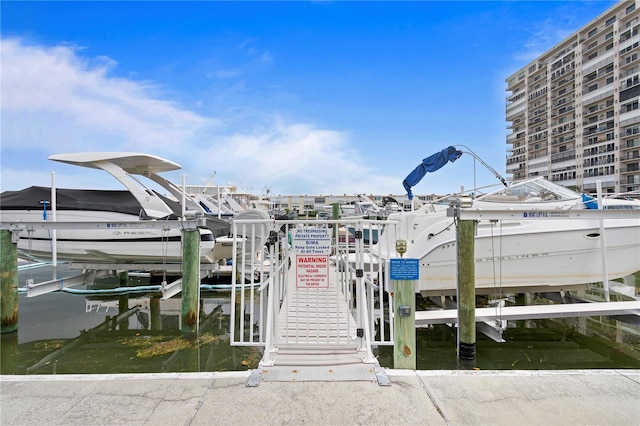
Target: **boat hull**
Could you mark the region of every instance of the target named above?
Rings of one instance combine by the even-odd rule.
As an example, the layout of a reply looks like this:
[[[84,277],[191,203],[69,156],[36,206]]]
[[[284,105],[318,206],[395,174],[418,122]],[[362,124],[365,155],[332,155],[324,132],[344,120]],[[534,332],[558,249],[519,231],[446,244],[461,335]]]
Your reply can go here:
[[[74,230],[62,229],[56,231],[56,252],[58,261],[113,263],[178,263],[182,261],[182,247],[181,230],[175,229],[167,231],[130,226],[125,228],[117,227],[106,229],[80,229]],[[19,256],[28,259],[53,260],[53,232],[49,230],[35,230],[30,233],[26,231],[20,233],[17,245]],[[138,221],[145,223],[136,216],[116,212],[58,211],[57,222],[96,222],[115,223]],[[42,212],[26,210],[4,210],[2,214],[2,222],[35,222],[42,221]],[[210,231],[205,229],[200,229],[200,251],[201,263],[212,263],[216,261],[212,255],[215,246],[215,241]]]
[[[477,293],[491,293],[541,291],[547,288],[561,288],[568,289],[574,286],[603,281],[603,268],[602,247],[605,247],[608,280],[624,277],[640,271],[640,223],[637,219],[605,220],[604,245],[597,220],[544,221],[504,221],[500,224],[484,221],[479,222],[475,239],[475,284]],[[451,218],[443,218],[431,222],[421,234],[410,237],[399,232],[399,238],[409,239],[410,243],[405,258],[419,258],[419,280],[415,290],[423,295],[446,294],[455,294],[457,285],[457,248],[455,227]],[[377,246],[381,249],[394,246],[382,240]],[[378,252],[381,257],[388,259],[387,252]],[[397,253],[392,252],[392,257],[397,257]]]

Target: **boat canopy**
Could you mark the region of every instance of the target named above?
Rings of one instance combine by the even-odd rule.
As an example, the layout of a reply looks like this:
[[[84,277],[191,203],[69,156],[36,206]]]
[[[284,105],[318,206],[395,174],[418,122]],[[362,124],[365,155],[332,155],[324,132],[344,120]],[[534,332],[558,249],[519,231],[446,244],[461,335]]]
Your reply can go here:
[[[148,154],[133,152],[81,152],[77,153],[71,153],[51,155],[48,159],[54,161],[85,167],[99,169],[103,168],[98,163],[107,162],[113,163],[126,172],[131,174],[146,175],[153,173],[158,173],[172,171],[182,169],[179,164],[163,158]]]
[[[439,169],[449,162],[453,162],[459,158],[462,154],[462,152],[453,146],[450,146],[435,154],[423,159],[421,164],[420,164],[407,176],[403,182],[403,185],[406,190],[410,201],[413,197],[411,187],[415,186],[424,177],[427,172],[432,172]]]

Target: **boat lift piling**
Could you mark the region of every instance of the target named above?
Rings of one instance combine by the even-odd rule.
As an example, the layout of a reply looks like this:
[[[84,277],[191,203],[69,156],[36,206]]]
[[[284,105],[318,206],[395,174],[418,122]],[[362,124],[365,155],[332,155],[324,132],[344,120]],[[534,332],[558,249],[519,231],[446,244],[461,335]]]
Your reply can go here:
[[[182,321],[182,332],[191,333],[197,332],[199,311],[199,301],[200,267],[199,246],[200,236],[197,227],[192,229],[186,228],[182,230],[183,249],[182,282],[182,305],[181,309]]]
[[[472,220],[459,220],[457,230],[457,291],[459,324],[458,333],[458,358],[461,360],[475,360],[476,356],[476,329],[475,306],[476,302],[475,283],[475,249],[474,245],[475,239],[476,222]]]
[[[18,279],[17,256],[17,243],[13,240],[14,233],[10,230],[0,230],[0,285],[1,327],[0,334],[8,333],[16,331],[18,327]]]
[[[150,298],[150,326],[151,330],[162,330],[162,321],[160,303],[160,297],[153,295]]]

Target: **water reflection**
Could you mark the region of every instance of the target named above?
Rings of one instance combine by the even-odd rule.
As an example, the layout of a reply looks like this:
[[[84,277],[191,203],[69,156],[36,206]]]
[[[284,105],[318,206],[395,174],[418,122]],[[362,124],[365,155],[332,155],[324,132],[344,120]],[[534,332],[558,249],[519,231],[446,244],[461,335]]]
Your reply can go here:
[[[181,328],[181,299],[161,300],[157,291],[126,296],[80,295],[53,293],[32,298],[19,295],[19,326],[17,332],[1,335],[1,374],[74,374],[188,372],[244,370],[256,368],[261,357],[260,348],[232,347],[229,343],[230,298],[228,292],[203,292],[199,312],[199,331],[195,334],[182,333]],[[417,369],[425,369],[559,369],[640,368],[640,334],[638,326],[630,326],[611,319],[600,317],[510,322],[503,335],[506,343],[497,343],[479,333],[476,348],[477,360],[461,365],[456,354],[456,328],[439,325],[417,330]],[[393,348],[381,346],[376,352],[382,367],[393,368]],[[142,277],[130,276],[129,286],[149,286],[149,280]],[[99,279],[91,289],[113,288],[114,281]]]
[[[17,332],[1,335],[1,374],[62,374],[184,372],[244,370],[256,367],[261,357],[258,348],[230,347],[228,334],[230,311],[228,293],[207,292],[202,295],[199,312],[199,331],[194,334],[181,332],[181,298],[161,300],[158,292],[124,296],[91,295],[83,296],[60,293],[52,293],[28,299],[24,294],[19,294],[19,326]],[[117,277],[97,281],[89,290],[113,288]],[[129,282],[130,286],[148,286],[148,279],[133,276]]]

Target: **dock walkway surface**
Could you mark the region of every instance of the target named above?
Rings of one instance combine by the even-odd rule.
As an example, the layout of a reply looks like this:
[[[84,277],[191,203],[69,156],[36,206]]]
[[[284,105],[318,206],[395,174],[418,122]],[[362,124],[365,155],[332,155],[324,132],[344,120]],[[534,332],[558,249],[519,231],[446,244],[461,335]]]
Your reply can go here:
[[[387,370],[392,386],[380,386],[374,381],[331,381],[263,382],[257,387],[246,387],[249,372],[176,373],[160,374],[38,376],[0,376],[0,424],[7,425],[218,425],[248,425],[267,424],[290,425],[414,425],[640,425],[640,370],[490,371],[429,371]]]

